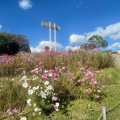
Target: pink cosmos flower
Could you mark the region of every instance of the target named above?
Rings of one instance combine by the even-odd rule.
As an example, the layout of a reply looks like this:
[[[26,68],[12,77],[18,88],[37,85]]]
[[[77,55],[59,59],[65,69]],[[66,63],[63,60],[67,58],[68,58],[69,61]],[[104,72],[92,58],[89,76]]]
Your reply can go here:
[[[27,84],[28,88],[31,88],[31,86],[28,82],[28,86]]]
[[[93,81],[93,84],[96,85],[97,83],[97,81]]]
[[[22,73],[24,76],[26,73],[26,71],[24,69]]]
[[[81,82],[85,82],[85,79],[82,79]]]
[[[96,75],[89,71],[85,73],[85,76],[91,76],[92,77]]]
[[[87,90],[86,88],[86,92],[89,92],[88,88]]]
[[[13,110],[14,113],[18,113],[18,111],[15,107]]]
[[[54,110],[58,111],[58,106],[54,105]]]
[[[59,111],[58,106],[59,108],[59,103],[55,103],[54,107],[55,111]]]
[[[91,88],[89,88],[85,90],[87,91],[85,92],[91,92],[92,91]]]
[[[91,82],[88,84],[92,84],[92,82]]]
[[[100,98],[99,94],[98,96],[97,94],[96,98]]]
[[[79,83],[82,81],[80,80],[76,81]]]
[[[58,69],[56,66],[55,68],[56,72]]]
[[[7,111],[7,112],[9,116],[13,114],[9,108]]]
[[[66,68],[67,67],[62,67],[62,70],[65,70]]]
[[[42,69],[39,69],[39,72],[42,72]]]
[[[97,90],[97,92],[100,92],[100,90]]]
[[[47,72],[52,73],[54,72],[54,70],[50,70]]]
[[[54,81],[58,80],[56,79],[58,78],[54,78]]]
[[[53,73],[53,77],[57,77],[57,74],[55,73]]]
[[[55,101],[59,99],[55,96],[53,96],[52,99],[53,100]]]
[[[39,65],[42,65],[42,62],[40,62]]]
[[[45,80],[48,76],[48,74],[44,74],[43,73],[42,78],[45,78]]]
[[[91,91],[91,88],[88,88],[89,91]]]

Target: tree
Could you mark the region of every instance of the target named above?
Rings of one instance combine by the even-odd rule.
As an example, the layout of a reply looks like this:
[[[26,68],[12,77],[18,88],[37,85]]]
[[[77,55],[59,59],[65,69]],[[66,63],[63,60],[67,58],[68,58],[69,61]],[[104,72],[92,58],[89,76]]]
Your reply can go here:
[[[0,35],[0,54],[4,54],[13,55],[20,51],[29,52],[30,52],[29,42],[27,38],[23,35],[12,34],[4,32],[1,32]]]
[[[19,52],[20,51],[27,52],[32,52],[30,50],[28,38],[27,40],[26,36],[18,34],[17,35],[15,34],[11,34],[11,36],[12,40],[16,42],[16,44],[17,42],[20,48]]]
[[[19,46],[16,42],[12,41],[3,41],[1,42],[0,43],[0,54],[4,54],[13,55],[17,53],[18,51],[19,53]]]
[[[82,44],[80,47],[80,49],[88,50],[92,50],[96,48],[96,45],[91,43],[84,43],[86,44]]]
[[[98,35],[94,35],[88,39],[88,43],[89,42],[96,45],[97,48],[103,47],[103,48],[108,46],[108,42],[102,38],[103,37]]]

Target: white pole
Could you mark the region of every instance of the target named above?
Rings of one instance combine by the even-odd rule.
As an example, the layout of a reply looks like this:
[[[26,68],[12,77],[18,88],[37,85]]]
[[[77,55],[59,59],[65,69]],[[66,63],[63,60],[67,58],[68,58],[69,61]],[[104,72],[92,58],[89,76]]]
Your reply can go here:
[[[51,52],[51,22],[49,22],[49,38],[50,50]]]
[[[102,110],[103,114],[103,120],[106,120],[106,107],[103,106]]]
[[[56,53],[56,24],[54,24],[54,41],[55,51]]]

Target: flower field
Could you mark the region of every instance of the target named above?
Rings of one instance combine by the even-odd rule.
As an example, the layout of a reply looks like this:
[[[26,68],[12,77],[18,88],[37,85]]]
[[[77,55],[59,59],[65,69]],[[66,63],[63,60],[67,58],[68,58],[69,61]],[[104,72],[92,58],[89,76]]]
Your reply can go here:
[[[5,120],[70,120],[68,119],[75,120],[86,120],[89,118],[92,120],[96,120],[100,114],[100,106],[107,103],[108,98],[111,99],[109,94],[106,88],[108,88],[113,85],[119,86],[120,81],[119,72],[120,69],[115,66],[115,58],[109,53],[96,52],[92,51],[88,51],[80,50],[82,51],[66,52],[53,52],[47,51],[49,52],[33,53],[19,53],[14,56],[2,55],[0,57],[0,119]],[[90,118],[91,115],[94,118]]]

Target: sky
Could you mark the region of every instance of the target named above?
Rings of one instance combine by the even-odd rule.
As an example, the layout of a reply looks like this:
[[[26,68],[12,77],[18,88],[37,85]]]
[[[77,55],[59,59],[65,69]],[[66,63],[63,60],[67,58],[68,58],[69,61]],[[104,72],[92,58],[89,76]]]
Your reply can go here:
[[[56,42],[57,50],[63,50],[63,51],[71,49],[73,50],[76,49],[82,44],[86,43],[89,38],[94,35],[99,35],[103,37],[108,43],[108,47],[107,47],[103,50],[109,50],[116,51],[120,50],[120,0],[0,0],[0,32],[6,32],[25,35],[28,39],[30,43],[30,48],[32,52],[38,52],[44,50],[45,46],[49,46],[49,29],[41,26],[42,21],[47,23],[50,22],[53,24],[55,24],[60,27],[60,31],[56,31]],[[52,41],[51,43],[53,49],[54,47],[54,31],[52,28],[51,38],[52,36]]]

